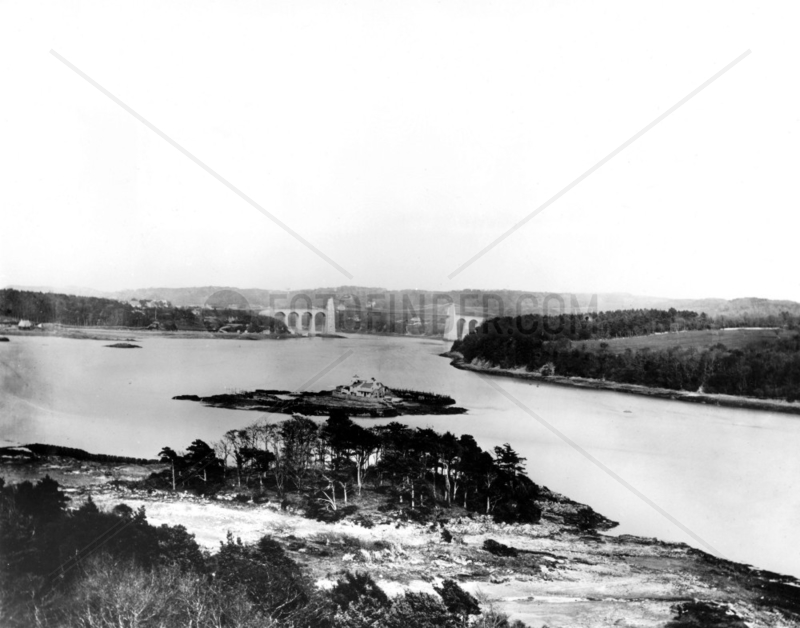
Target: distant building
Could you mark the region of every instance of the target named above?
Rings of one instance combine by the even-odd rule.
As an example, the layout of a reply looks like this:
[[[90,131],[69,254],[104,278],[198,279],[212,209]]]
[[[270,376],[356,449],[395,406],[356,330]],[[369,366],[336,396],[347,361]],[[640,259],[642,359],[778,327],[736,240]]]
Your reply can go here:
[[[356,375],[353,378],[349,386],[338,386],[335,391],[336,396],[355,398],[366,398],[381,399],[385,397],[387,389],[382,383],[378,382],[373,378],[370,380],[363,380]]]

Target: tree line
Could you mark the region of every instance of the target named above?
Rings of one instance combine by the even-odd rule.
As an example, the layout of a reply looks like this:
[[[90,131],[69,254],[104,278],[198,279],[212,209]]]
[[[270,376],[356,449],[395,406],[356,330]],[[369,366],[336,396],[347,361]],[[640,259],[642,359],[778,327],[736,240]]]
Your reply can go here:
[[[272,333],[287,333],[283,322],[272,317],[260,315],[249,311],[229,309],[209,309],[198,311],[188,307],[149,307],[143,304],[139,307],[112,299],[4,289],[0,292],[0,315],[5,318],[29,320],[36,324],[43,323],[82,326],[113,326],[144,328],[157,324],[159,328],[169,331],[183,330],[216,331],[227,325],[233,325],[236,330],[258,333],[268,329]]]
[[[442,434],[428,428],[412,428],[397,422],[365,428],[352,421],[346,414],[337,411],[321,424],[299,414],[280,422],[259,421],[244,429],[228,431],[220,441],[210,444],[197,439],[181,454],[166,446],[160,453],[161,460],[169,464],[169,469],[152,477],[147,485],[178,490],[214,491],[228,483],[258,492],[274,491],[280,499],[299,498],[307,512],[324,519],[335,519],[355,512],[353,500],[366,489],[379,491],[387,496],[387,507],[400,507],[410,517],[420,517],[440,507],[458,506],[468,511],[490,515],[500,522],[537,522],[542,512],[535,502],[540,488],[525,475],[525,460],[508,444],[494,448],[494,455],[482,449],[471,435],[456,436],[449,432]]]
[[[650,309],[641,309],[606,311],[589,314],[566,314],[551,316],[538,314],[498,317],[485,321],[476,330],[478,336],[494,335],[499,336],[527,336],[534,340],[543,342],[564,341],[601,340],[682,331],[716,330],[728,327],[781,327],[791,329],[800,329],[800,316],[784,312],[780,314],[727,316],[712,317],[692,311],[679,311],[672,308],[668,310]],[[476,339],[467,335],[463,341],[468,343]],[[453,350],[461,350],[458,343]]]
[[[624,353],[614,354],[601,342],[599,350],[572,347],[570,340],[618,337],[629,332],[633,335],[647,325],[679,318],[700,323],[702,315],[691,318],[680,312],[652,315],[656,311],[611,312],[604,320],[608,324],[598,332],[590,327],[598,321],[569,321],[558,335],[547,333],[548,325],[555,326],[557,322],[524,320],[530,317],[504,318],[485,322],[478,331],[455,343],[452,349],[461,353],[466,361],[478,360],[504,368],[523,367],[532,372],[599,379],[676,390],[697,391],[793,401],[800,398],[800,333],[785,334],[768,343],[755,344],[741,349],[730,349],[720,343],[704,348],[686,347],[627,349]],[[784,319],[785,327],[795,329],[797,323],[788,315]]]

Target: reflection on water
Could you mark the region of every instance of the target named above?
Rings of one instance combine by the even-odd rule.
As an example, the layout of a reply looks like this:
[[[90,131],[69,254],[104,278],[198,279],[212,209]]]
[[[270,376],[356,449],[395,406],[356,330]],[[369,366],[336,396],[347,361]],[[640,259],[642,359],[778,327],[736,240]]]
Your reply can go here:
[[[451,368],[447,360],[438,356],[447,346],[427,339],[355,336],[345,340],[315,339],[272,341],[173,339],[142,336],[140,350],[108,349],[99,341],[17,336],[0,347],[0,440],[8,442],[46,442],[82,448],[94,452],[153,457],[164,445],[183,450],[193,439],[216,440],[227,430],[245,426],[260,417],[255,413],[202,407],[196,403],[171,400],[177,394],[213,395],[229,388],[261,388],[296,389],[350,350],[354,353],[310,387],[324,390],[348,381],[353,374],[375,378],[387,385],[445,393],[470,410],[468,416],[402,417],[409,425],[472,433],[483,447],[509,443],[528,459],[528,473],[536,481],[586,504],[623,524],[617,531],[697,544],[675,526],[486,383],[481,376]],[[788,415],[702,406],[602,391],[591,391],[498,378],[491,380],[605,464],[728,558],[800,576],[800,557],[787,550],[800,543],[800,494],[799,419]]]

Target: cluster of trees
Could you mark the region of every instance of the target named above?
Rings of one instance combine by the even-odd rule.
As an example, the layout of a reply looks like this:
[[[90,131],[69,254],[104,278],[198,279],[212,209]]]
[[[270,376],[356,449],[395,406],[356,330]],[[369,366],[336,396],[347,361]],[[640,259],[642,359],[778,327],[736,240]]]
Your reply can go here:
[[[0,625],[11,628],[72,626],[86,628],[193,626],[197,628],[366,628],[370,626],[452,628],[478,627],[525,628],[520,622],[510,623],[507,617],[490,610],[483,612],[475,599],[449,579],[438,590],[439,596],[411,593],[390,600],[367,574],[345,574],[328,593],[320,590],[274,539],[267,537],[250,546],[230,536],[214,555],[201,551],[194,538],[181,526],[154,526],[148,523],[144,510],[135,511],[122,503],[109,512],[100,512],[91,499],[75,511],[65,509],[68,500],[56,482],[47,477],[36,484],[28,482],[7,486],[0,480]]]
[[[535,502],[540,490],[525,474],[525,460],[508,444],[494,449],[494,456],[482,449],[471,435],[456,436],[449,432],[442,434],[428,428],[412,428],[396,422],[366,429],[355,423],[344,413],[334,413],[322,424],[299,415],[278,423],[258,422],[244,429],[229,431],[213,446],[196,439],[182,456],[167,447],[160,452],[161,459],[170,465],[170,469],[150,480],[175,490],[217,490],[227,482],[261,491],[274,490],[282,500],[292,493],[305,500],[306,508],[322,518],[336,518],[353,511],[352,496],[361,494],[365,487],[387,494],[390,505],[412,510],[411,515],[428,512],[440,506],[458,506],[469,511],[491,515],[498,521],[537,522],[542,513]]]
[[[206,310],[196,313],[196,309],[185,307],[135,307],[130,303],[124,303],[112,299],[3,289],[0,293],[0,315],[13,319],[26,319],[36,323],[50,323],[81,326],[116,326],[146,328],[157,322],[160,328],[170,331],[181,330],[216,331],[229,324],[237,330],[258,333],[267,330],[273,333],[286,333],[286,326],[279,320],[247,311],[218,309]]]
[[[475,334],[471,334],[455,344],[453,349],[463,353],[470,348],[470,343],[478,342],[476,336],[496,336],[496,344],[502,344],[502,339],[512,336],[518,341],[526,338],[531,347],[543,342],[557,342],[620,338],[678,331],[692,331],[723,328],[731,326],[800,328],[800,316],[783,311],[781,315],[749,315],[738,317],[722,316],[710,317],[705,314],[691,311],[678,311],[673,308],[668,310],[649,309],[608,311],[591,314],[567,314],[555,316],[545,316],[538,314],[529,314],[512,317],[500,317],[488,320],[478,327]],[[492,342],[481,339],[481,343],[489,347]]]
[[[484,323],[482,333],[471,334],[453,345],[454,350],[461,352],[467,362],[476,359],[505,368],[523,367],[546,374],[582,377],[671,389],[792,400],[800,399],[800,332],[778,337],[773,342],[730,350],[721,343],[707,348],[673,347],[658,350],[646,348],[617,354],[611,352],[601,343],[599,351],[589,350],[585,347],[573,348],[569,342],[573,327],[568,325],[561,336],[553,336],[542,330],[546,325],[540,325],[536,333],[524,333],[526,321],[518,319],[498,319]],[[630,331],[638,328],[640,318],[635,312],[629,317],[610,317],[611,321],[631,321]],[[686,320],[685,313],[675,313]],[[576,333],[581,337],[583,326]]]
[[[539,314],[527,314],[514,317],[500,317],[488,320],[476,329],[477,335],[514,336],[524,336],[535,342],[574,340],[605,339],[636,336],[672,331],[698,330],[720,328],[720,323],[704,315],[689,311],[642,309],[600,312],[591,315],[581,314],[566,314],[554,316],[547,316]],[[469,342],[475,339],[469,335],[462,342]]]
[[[12,289],[2,289],[0,293],[0,314],[6,317],[31,320],[35,323],[57,323],[69,325],[77,325],[140,326],[144,324],[137,321],[136,310],[130,305],[111,299],[60,294],[23,291]],[[144,315],[140,310],[140,317]]]

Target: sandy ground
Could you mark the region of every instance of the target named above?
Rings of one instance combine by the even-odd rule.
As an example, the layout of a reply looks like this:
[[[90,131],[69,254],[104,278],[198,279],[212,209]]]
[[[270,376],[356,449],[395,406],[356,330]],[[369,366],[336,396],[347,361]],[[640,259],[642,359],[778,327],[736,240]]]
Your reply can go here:
[[[248,543],[268,534],[283,543],[292,558],[305,565],[320,587],[330,587],[344,571],[368,570],[385,591],[393,596],[405,590],[433,592],[433,585],[451,577],[483,601],[534,627],[663,626],[675,616],[673,605],[697,599],[725,603],[753,627],[796,626],[800,623],[757,604],[758,592],[708,567],[698,555],[687,546],[631,537],[581,536],[549,521],[541,525],[507,526],[480,518],[451,521],[446,526],[455,537],[452,543],[443,542],[438,528],[413,524],[381,524],[369,529],[349,522],[326,524],[281,511],[278,506],[215,502],[193,497],[176,498],[168,494],[151,495],[105,490],[92,492],[99,507],[109,509],[121,502],[134,508],[145,507],[149,522],[184,525],[204,548],[214,551],[230,532]],[[489,538],[522,551],[517,558],[496,557],[481,548]]]
[[[117,481],[142,479],[165,465],[107,464],[54,457],[33,462],[3,459],[0,474],[8,483],[38,479],[48,474],[59,482],[71,498],[70,507],[79,507],[90,495],[100,509],[109,510],[122,502],[135,509],[144,507],[150,524],[184,525],[202,547],[214,552],[229,534],[252,543],[266,534],[279,541],[294,560],[300,562],[320,587],[330,587],[345,571],[368,571],[387,593],[394,596],[405,590],[433,592],[433,585],[451,577],[484,602],[533,627],[665,626],[675,615],[674,604],[695,599],[723,603],[754,627],[800,626],[800,587],[796,581],[714,559],[687,546],[628,536],[583,535],[556,516],[562,502],[546,513],[541,523],[533,525],[504,525],[481,517],[453,519],[444,524],[453,537],[450,543],[444,542],[438,526],[400,523],[388,519],[368,529],[349,521],[329,524],[305,518],[300,513],[282,511],[277,503],[258,504],[234,502],[233,496],[215,500],[164,491],[133,490],[115,486]],[[520,551],[516,557],[497,557],[482,548],[488,538]],[[766,595],[777,594],[777,603],[763,604]],[[770,588],[776,581],[781,589],[776,593]]]

